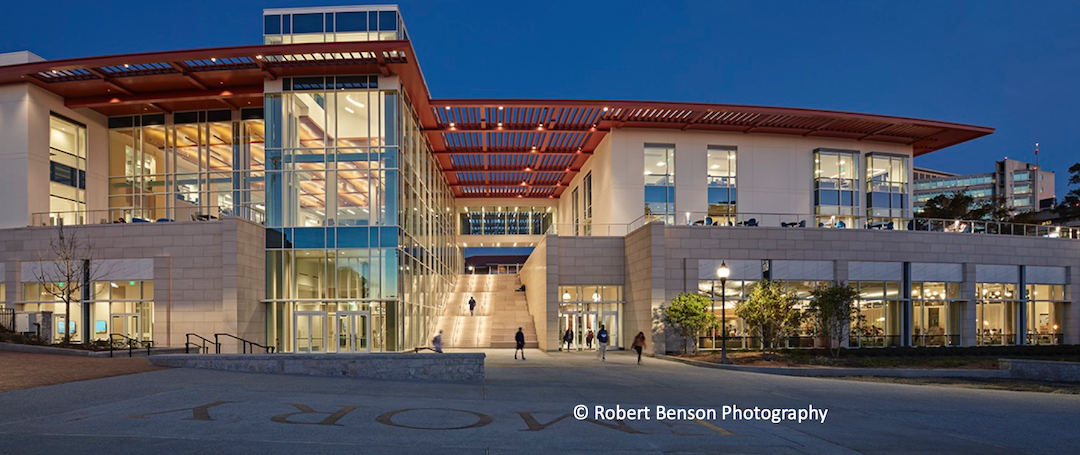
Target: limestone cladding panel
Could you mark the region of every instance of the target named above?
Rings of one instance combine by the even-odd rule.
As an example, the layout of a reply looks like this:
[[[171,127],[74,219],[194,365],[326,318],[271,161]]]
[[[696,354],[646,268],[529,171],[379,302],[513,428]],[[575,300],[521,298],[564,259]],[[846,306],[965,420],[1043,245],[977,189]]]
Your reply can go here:
[[[534,322],[538,339],[539,348],[543,350],[550,349],[555,346],[548,343],[555,338],[549,332],[548,316],[549,307],[557,307],[557,301],[556,292],[549,292],[547,253],[549,246],[549,239],[556,243],[557,236],[545,236],[537,245],[522,268],[520,274],[521,282],[526,288],[526,294],[527,308]],[[557,324],[553,324],[551,330],[557,330]],[[558,285],[552,282],[552,286]]]
[[[263,227],[236,218],[215,221],[191,222],[88,225],[64,228],[68,232],[81,237],[91,244],[93,259],[115,260],[146,259],[154,282],[154,322],[155,344],[159,346],[183,346],[185,333],[196,333],[208,337],[217,332],[229,333],[258,342],[265,342],[265,313],[260,302],[264,288],[264,259],[261,248],[265,241]],[[32,227],[0,230],[0,261],[7,264],[3,278],[9,290],[22,289],[18,272],[22,263],[36,261],[39,253],[47,250],[49,239],[56,235],[56,227]]]

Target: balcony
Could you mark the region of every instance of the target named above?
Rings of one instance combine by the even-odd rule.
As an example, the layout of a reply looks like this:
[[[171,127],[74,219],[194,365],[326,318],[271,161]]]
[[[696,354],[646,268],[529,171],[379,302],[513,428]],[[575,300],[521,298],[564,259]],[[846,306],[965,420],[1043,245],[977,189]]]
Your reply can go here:
[[[265,207],[261,204],[252,204],[248,206],[230,206],[232,207],[186,205],[182,207],[162,208],[137,208],[131,207],[59,212],[40,212],[32,214],[30,226],[42,226],[106,224],[149,223],[183,221],[209,221],[229,217],[238,217],[262,224],[265,220]]]

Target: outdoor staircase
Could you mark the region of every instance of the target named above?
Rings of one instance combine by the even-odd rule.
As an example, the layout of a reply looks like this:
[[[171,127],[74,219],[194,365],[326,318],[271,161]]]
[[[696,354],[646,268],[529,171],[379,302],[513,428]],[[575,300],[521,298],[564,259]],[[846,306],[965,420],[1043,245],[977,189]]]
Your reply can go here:
[[[455,291],[450,294],[445,308],[437,324],[437,329],[443,330],[443,342],[445,348],[515,348],[514,338],[518,328],[522,326],[528,348],[538,348],[535,326],[527,307],[525,293],[516,291],[521,286],[517,275],[482,275],[466,274],[458,277]],[[468,302],[471,295],[477,302],[473,317],[469,315]]]

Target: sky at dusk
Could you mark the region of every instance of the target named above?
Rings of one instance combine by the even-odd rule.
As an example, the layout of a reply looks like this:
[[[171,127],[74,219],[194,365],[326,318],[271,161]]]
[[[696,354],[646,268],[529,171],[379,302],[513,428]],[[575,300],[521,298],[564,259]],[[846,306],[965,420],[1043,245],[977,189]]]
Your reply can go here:
[[[433,98],[550,98],[679,101],[813,108],[920,118],[993,127],[996,134],[918,158],[915,165],[959,173],[990,172],[994,161],[1005,157],[1033,161],[1034,142],[1041,143],[1039,158],[1044,168],[1057,172],[1057,196],[1064,194],[1068,166],[1080,160],[1080,138],[1076,110],[1080,101],[1080,2],[1076,1],[936,1],[711,1],[609,2],[565,1],[398,1]],[[261,8],[340,5],[360,2],[286,0],[265,2],[212,0],[95,2],[56,0],[45,2],[11,2],[0,17],[0,53],[27,49],[49,59],[261,43]]]

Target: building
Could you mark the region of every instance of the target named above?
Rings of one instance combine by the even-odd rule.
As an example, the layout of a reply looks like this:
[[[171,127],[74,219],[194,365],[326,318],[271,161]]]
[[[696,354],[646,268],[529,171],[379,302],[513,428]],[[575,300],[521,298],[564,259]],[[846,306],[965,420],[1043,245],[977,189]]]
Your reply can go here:
[[[996,162],[994,172],[978,174],[960,175],[925,169],[916,168],[914,182],[915,210],[919,211],[926,201],[937,196],[962,192],[974,198],[976,202],[985,202],[997,198],[1001,198],[1018,213],[1027,212],[1036,212],[1052,208],[1056,202],[1055,191],[1054,173],[1032,164],[1006,158]]]
[[[667,102],[552,100],[460,100],[431,98],[399,10],[394,5],[264,10],[264,45],[189,50],[46,61],[27,53],[7,54],[0,63],[0,193],[0,301],[20,313],[64,313],[44,285],[34,278],[50,265],[41,256],[62,225],[95,245],[86,266],[90,282],[70,320],[53,324],[80,340],[105,340],[116,334],[181,347],[190,336],[223,333],[290,352],[402,351],[425,345],[462,274],[468,273],[462,251],[467,248],[532,249],[519,272],[541,349],[556,349],[561,332],[607,325],[618,348],[643,331],[656,352],[677,348],[668,331],[657,329],[657,312],[680,292],[700,292],[716,300],[735,347],[753,347],[754,337],[732,310],[759,279],[780,280],[805,298],[814,284],[838,279],[859,286],[862,322],[852,328],[851,346],[894,346],[1080,343],[1080,307],[1072,304],[1080,285],[1080,232],[1062,228],[1003,236],[992,230],[916,222],[912,212],[913,158],[993,133],[992,128],[928,120],[806,109]],[[722,261],[734,271],[723,289],[714,276]],[[793,346],[813,342],[808,336],[791,338]]]

